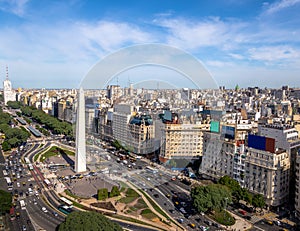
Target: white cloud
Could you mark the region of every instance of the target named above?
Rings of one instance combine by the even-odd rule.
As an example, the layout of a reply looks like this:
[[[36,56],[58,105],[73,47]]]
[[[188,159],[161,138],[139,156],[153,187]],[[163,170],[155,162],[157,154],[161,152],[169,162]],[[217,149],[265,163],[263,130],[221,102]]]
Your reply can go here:
[[[272,4],[269,4],[267,9],[266,12],[268,14],[272,14],[280,11],[293,6],[299,3],[300,3],[300,0],[280,0]]]
[[[300,58],[300,50],[292,47],[286,46],[264,46],[266,47],[254,48],[249,49],[249,54],[250,58],[254,60],[270,62],[283,61],[292,61]]]
[[[165,28],[169,32],[166,39],[168,44],[178,46],[182,48],[192,49],[196,49],[200,47],[211,46],[219,46],[227,42],[229,38],[230,25],[223,22],[216,18],[208,20],[195,22],[182,19],[170,19],[156,20],[155,23]]]
[[[216,60],[207,60],[209,61],[205,61],[206,66],[210,67],[214,67],[218,68],[227,67],[233,66],[233,63],[229,62],[227,62]]]
[[[1,66],[9,65],[11,70],[18,69],[14,76],[19,76],[20,80],[23,84],[15,84],[19,86],[30,84],[34,78],[37,78],[36,84],[44,82],[48,82],[52,83],[56,75],[58,80],[57,84],[67,76],[75,82],[79,82],[93,65],[107,54],[120,48],[132,44],[148,42],[152,40],[152,35],[130,24],[106,21],[98,21],[100,22],[87,24],[80,22],[69,24],[65,24],[58,27],[52,25],[49,27],[28,24],[24,24],[16,28],[1,28],[0,33],[0,48],[1,52],[0,56]]]
[[[153,42],[156,40],[148,33],[143,31],[136,26],[125,23],[119,23],[107,21],[100,21],[94,25],[90,24],[79,23],[78,25],[79,33],[92,43],[96,44],[100,47],[105,51],[112,51],[119,48],[127,43],[143,43],[152,41]]]
[[[242,60],[246,58],[243,56],[243,55],[235,53],[229,53],[228,55],[233,58],[238,60]]]
[[[25,12],[26,5],[29,0],[0,0],[0,8],[2,11],[6,11],[14,14],[20,17],[24,16]]]

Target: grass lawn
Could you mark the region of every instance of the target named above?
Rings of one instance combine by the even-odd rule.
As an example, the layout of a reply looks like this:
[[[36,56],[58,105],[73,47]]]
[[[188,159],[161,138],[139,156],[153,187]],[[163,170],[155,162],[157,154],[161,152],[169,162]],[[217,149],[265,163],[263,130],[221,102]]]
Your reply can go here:
[[[70,155],[74,156],[76,154],[73,152],[68,150],[62,149],[56,146],[52,146],[54,147],[51,147],[48,151],[43,154],[42,154],[40,159],[43,161],[48,158],[52,156],[61,155]]]
[[[137,202],[134,207],[138,209],[148,208],[146,207],[148,207],[142,198],[140,198]]]
[[[157,216],[149,209],[144,209],[141,213],[142,216],[146,218],[151,220],[152,219],[156,218]]]
[[[217,221],[217,222],[221,224],[230,226],[234,224],[235,224],[235,220],[234,217],[231,216],[228,212],[224,210],[219,210],[221,211],[214,211],[214,214],[212,214],[212,218]]]
[[[121,198],[119,201],[122,203],[128,204],[132,202],[141,196],[136,192],[136,191],[131,188],[126,188],[125,195],[125,197]]]
[[[122,198],[118,201],[122,203],[128,204],[132,202],[137,198],[135,197],[125,197],[123,198]]]

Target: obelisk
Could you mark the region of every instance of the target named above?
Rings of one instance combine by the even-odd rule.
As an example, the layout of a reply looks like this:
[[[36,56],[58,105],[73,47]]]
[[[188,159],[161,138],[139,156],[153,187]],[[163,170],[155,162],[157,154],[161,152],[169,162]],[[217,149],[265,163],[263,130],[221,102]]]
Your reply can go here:
[[[75,165],[75,171],[78,173],[87,171],[86,170],[86,148],[85,127],[85,105],[84,92],[82,88],[79,89],[78,99],[76,125],[76,144]]]

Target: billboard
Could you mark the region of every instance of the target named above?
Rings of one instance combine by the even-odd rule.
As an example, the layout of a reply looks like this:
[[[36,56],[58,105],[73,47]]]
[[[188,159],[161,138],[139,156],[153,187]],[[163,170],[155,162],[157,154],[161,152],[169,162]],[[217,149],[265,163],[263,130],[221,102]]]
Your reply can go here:
[[[255,148],[253,149],[265,150],[266,144],[266,138],[262,136],[252,135],[254,134],[249,134],[248,139],[248,147]]]
[[[229,139],[234,140],[235,138],[235,127],[227,126],[222,126],[222,129],[221,136],[227,139]]]
[[[272,153],[275,153],[275,139],[251,134],[249,134],[248,137],[248,147],[249,147],[265,151],[268,151]]]
[[[212,132],[219,133],[220,131],[220,122],[218,121],[211,121],[210,126],[210,132]]]

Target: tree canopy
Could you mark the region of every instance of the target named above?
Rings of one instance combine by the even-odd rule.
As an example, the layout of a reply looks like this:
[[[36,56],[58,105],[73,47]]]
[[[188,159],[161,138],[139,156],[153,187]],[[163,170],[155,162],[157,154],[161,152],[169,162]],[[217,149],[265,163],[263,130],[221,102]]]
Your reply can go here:
[[[246,188],[242,188],[237,181],[228,176],[223,176],[223,177],[219,179],[218,183],[219,183],[226,186],[231,189],[232,195],[235,202],[239,202],[239,200],[243,200],[257,208],[262,208],[265,206],[265,202],[264,197],[260,194],[251,194]]]
[[[0,190],[0,212],[3,213],[8,212],[10,209],[12,205],[12,195],[9,193],[3,190]]]
[[[58,231],[122,231],[122,229],[120,225],[111,221],[100,213],[92,212],[86,212],[81,211],[77,212],[73,212],[67,216],[65,221],[59,225]]]
[[[232,198],[230,189],[226,186],[219,184],[209,184],[211,185],[203,186],[199,186],[191,189],[191,196],[193,200],[193,204],[196,209],[199,211],[197,212],[202,212],[211,211],[216,209],[220,210],[225,208],[228,203],[231,203]]]

